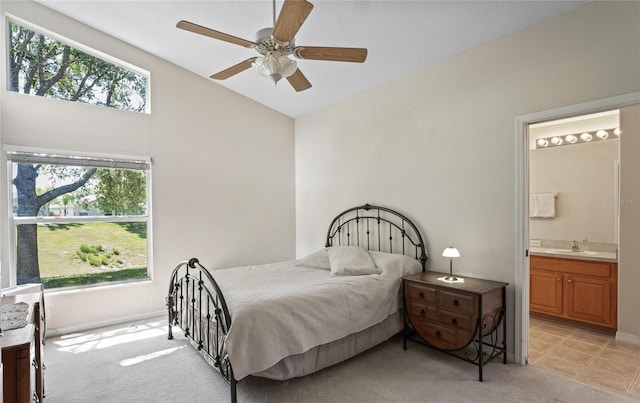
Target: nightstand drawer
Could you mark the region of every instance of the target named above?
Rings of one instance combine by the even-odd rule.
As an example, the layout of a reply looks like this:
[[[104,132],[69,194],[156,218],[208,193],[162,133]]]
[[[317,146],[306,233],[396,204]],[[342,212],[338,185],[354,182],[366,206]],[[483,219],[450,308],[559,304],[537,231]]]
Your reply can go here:
[[[443,309],[439,313],[439,323],[456,328],[470,331],[474,329],[476,324],[474,318],[471,316],[449,311]]]
[[[407,297],[412,299],[421,300],[427,303],[435,304],[437,299],[437,290],[434,288],[418,285],[407,281],[406,287],[406,291]]]
[[[439,293],[439,306],[442,308],[447,309],[458,312],[462,312],[471,313],[475,311],[477,307],[475,297],[469,295],[456,293],[440,290]]]
[[[456,334],[455,330],[436,325],[424,321],[420,323],[422,326],[422,331],[420,334],[424,335],[425,339],[432,344],[438,347],[443,348],[451,348],[456,346]]]
[[[411,300],[410,304],[409,313],[412,318],[417,318],[427,319],[431,320],[436,321],[437,317],[437,311],[435,306],[430,306],[423,303],[419,301]]]

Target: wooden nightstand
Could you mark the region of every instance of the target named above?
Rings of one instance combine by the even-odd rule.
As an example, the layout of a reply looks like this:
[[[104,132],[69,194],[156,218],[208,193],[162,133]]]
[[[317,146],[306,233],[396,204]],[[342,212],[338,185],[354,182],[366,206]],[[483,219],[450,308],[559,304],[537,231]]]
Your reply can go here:
[[[424,272],[403,278],[403,296],[405,311],[404,341],[403,346],[406,351],[408,340],[425,345],[459,358],[478,366],[479,370],[479,381],[482,381],[482,369],[485,364],[499,356],[503,355],[503,364],[507,363],[506,327],[504,323],[506,312],[506,283],[479,279],[470,277],[455,276],[465,281],[452,283],[439,280],[449,274],[434,272]],[[502,324],[502,332],[498,331]]]

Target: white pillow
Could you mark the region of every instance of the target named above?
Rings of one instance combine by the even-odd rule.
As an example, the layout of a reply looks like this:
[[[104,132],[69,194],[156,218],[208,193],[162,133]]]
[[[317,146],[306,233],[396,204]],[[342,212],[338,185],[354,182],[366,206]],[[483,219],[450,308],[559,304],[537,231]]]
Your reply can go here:
[[[331,276],[345,276],[358,275],[377,274],[383,271],[376,267],[373,261],[365,249],[357,246],[334,246],[327,249],[327,253],[331,267]]]
[[[382,270],[383,272],[402,277],[405,276],[418,273],[422,271],[422,266],[419,260],[411,256],[375,251],[370,251],[368,252],[376,267]]]
[[[327,252],[325,248],[323,248],[306,256],[298,261],[294,266],[300,267],[304,267],[316,269],[323,269],[330,270],[331,266]]]

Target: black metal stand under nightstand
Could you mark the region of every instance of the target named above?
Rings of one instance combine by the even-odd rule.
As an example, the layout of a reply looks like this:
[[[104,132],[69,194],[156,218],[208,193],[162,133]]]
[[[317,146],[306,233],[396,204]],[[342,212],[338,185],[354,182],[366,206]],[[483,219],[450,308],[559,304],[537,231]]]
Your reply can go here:
[[[442,280],[448,274],[436,272],[424,272],[403,278],[403,297],[405,312],[403,339],[403,349],[407,350],[407,340],[428,346],[478,366],[479,370],[478,380],[483,381],[483,365],[502,355],[504,364],[507,364],[506,319],[506,291],[507,283],[484,280],[470,277],[456,276],[463,281],[447,282]]]

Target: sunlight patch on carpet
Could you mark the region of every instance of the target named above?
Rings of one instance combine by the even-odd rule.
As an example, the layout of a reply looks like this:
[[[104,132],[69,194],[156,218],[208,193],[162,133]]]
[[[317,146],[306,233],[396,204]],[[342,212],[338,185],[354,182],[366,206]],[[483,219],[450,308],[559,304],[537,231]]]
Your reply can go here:
[[[121,366],[129,366],[138,364],[149,360],[168,355],[186,347],[187,346],[183,345],[178,347],[157,351],[149,354],[141,355],[136,357],[123,360],[120,363]]]
[[[113,335],[113,333],[108,335],[102,334],[85,334],[75,337],[57,341],[53,343],[60,346],[59,351],[77,354],[105,348],[160,336],[166,334],[166,331],[162,329],[147,329],[140,331],[130,331],[123,334]]]

